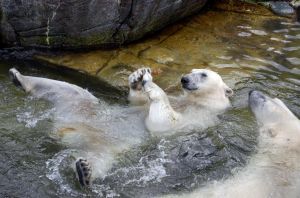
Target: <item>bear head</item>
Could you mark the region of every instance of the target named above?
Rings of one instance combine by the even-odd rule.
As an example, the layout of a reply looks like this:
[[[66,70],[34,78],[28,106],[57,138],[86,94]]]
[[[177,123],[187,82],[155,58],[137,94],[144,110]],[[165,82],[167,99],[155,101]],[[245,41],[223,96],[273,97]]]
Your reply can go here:
[[[181,83],[184,90],[186,94],[192,101],[204,106],[212,108],[220,109],[224,109],[230,106],[229,97],[233,95],[233,90],[226,85],[222,79],[220,75],[213,71],[206,69],[194,69],[188,74],[184,75],[181,79]]]
[[[267,140],[271,140],[272,145],[293,147],[300,151],[300,122],[298,118],[291,112],[281,100],[277,98],[273,98],[269,97],[258,91],[253,90],[249,92],[249,105],[252,111],[255,116],[260,127],[260,134],[265,136]]]

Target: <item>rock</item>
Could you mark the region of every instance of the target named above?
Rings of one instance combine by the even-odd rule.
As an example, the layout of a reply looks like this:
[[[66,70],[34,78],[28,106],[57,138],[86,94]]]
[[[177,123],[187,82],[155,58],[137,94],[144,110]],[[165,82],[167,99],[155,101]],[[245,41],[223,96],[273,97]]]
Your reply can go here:
[[[262,4],[270,8],[271,11],[280,16],[284,16],[286,17],[295,15],[294,14],[294,10],[290,5],[288,2],[284,1],[270,1],[266,2],[259,2]]]
[[[40,47],[55,48],[87,48],[95,46],[111,46],[118,45],[138,39],[151,32],[156,31],[169,24],[179,19],[197,12],[204,6],[207,0],[193,0],[189,1],[175,0],[155,0],[151,1],[141,0],[100,0],[102,1],[82,0],[77,1],[71,0],[47,0],[43,1],[35,0],[13,0],[11,1],[0,1],[0,27],[1,43],[10,46]]]
[[[273,33],[274,26],[278,29],[282,29],[285,27],[280,24],[280,20],[287,20],[287,19],[276,16],[263,6],[256,6],[271,14],[261,16],[254,13],[244,13],[246,14],[231,11],[221,10],[221,6],[218,1],[218,7],[208,11],[183,20],[165,28],[157,34],[153,35],[134,43],[112,50],[95,50],[87,52],[68,52],[51,55],[44,55],[35,58],[55,65],[62,66],[82,71],[105,80],[108,83],[123,90],[127,90],[128,86],[127,78],[130,73],[136,69],[145,66],[151,67],[154,72],[154,80],[164,89],[170,93],[174,93],[180,89],[180,77],[194,68],[209,68],[220,73],[226,82],[233,85],[235,80],[228,73],[232,72],[236,73],[240,64],[239,61],[245,58],[240,54],[245,54],[256,57],[258,52],[264,51],[256,49],[271,46],[275,49],[280,49],[286,44],[280,41],[286,39],[277,33]],[[242,37],[240,33],[247,33],[248,37]],[[279,41],[269,39],[270,36],[279,39]],[[260,45],[265,43],[265,47]],[[246,47],[240,48],[241,45]]]
[[[230,0],[219,0],[214,3],[214,7],[218,9],[219,10],[234,12],[244,14],[242,13],[253,15],[266,16],[270,16],[274,15],[273,13],[263,6],[258,5],[257,3],[260,3],[260,1],[248,0],[247,1],[239,0],[234,1]]]

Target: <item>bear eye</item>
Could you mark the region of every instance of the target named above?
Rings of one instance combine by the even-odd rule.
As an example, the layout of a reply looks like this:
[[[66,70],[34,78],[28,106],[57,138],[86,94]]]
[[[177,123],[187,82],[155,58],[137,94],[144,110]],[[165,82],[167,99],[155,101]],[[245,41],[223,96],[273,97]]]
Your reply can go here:
[[[201,73],[201,77],[207,77],[207,74],[205,73]]]

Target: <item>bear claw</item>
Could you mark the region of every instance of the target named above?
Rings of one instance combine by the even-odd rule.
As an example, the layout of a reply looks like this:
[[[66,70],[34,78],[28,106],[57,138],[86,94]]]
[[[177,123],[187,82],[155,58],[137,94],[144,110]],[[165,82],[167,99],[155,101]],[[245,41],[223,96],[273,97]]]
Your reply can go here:
[[[87,161],[88,160],[84,159],[81,158],[76,161],[76,171],[79,182],[81,185],[82,186],[89,186],[91,182],[90,183],[91,177],[91,173],[92,173],[90,165]]]

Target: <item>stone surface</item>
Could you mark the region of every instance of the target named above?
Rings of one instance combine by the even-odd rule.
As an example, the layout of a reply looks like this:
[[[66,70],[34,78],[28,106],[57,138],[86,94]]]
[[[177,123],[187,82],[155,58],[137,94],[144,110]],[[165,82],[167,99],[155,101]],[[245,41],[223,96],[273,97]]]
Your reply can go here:
[[[269,1],[267,2],[259,2],[262,4],[266,6],[276,14],[280,16],[290,17],[294,15],[294,11],[293,7],[288,3],[290,2],[282,1]]]
[[[273,13],[264,6],[259,5],[259,3],[263,2],[267,2],[266,1],[252,0],[239,0],[235,1],[231,0],[218,0],[214,5],[215,8],[219,10],[234,12],[238,13],[264,16],[270,16],[274,15]]]
[[[100,0],[102,1],[84,0],[47,0],[43,1],[37,0],[0,0],[0,34],[1,36],[0,43],[10,46],[21,46],[71,48],[85,48],[97,46],[114,46],[138,39],[146,34],[160,29],[170,23],[199,11],[205,4],[207,0],[192,0],[188,1],[176,0],[155,0],[151,1],[147,0]]]

